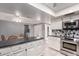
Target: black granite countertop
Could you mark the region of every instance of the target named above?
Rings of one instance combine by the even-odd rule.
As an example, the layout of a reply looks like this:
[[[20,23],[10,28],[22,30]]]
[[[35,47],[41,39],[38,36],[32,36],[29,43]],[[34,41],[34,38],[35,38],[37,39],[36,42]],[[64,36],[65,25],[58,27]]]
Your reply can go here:
[[[63,36],[51,35],[48,36],[53,37],[62,38]]]
[[[27,40],[28,39],[24,39],[12,40],[0,41],[0,48],[2,48],[15,45],[26,43],[32,42],[35,41],[42,40],[43,38],[36,39],[34,38],[30,38]]]

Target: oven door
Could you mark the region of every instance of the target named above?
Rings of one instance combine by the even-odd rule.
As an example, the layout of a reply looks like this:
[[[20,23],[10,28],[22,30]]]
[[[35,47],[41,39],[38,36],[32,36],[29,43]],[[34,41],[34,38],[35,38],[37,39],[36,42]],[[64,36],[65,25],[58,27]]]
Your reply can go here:
[[[77,45],[75,44],[64,42],[63,43],[63,48],[68,50],[75,51],[76,53],[77,49]]]

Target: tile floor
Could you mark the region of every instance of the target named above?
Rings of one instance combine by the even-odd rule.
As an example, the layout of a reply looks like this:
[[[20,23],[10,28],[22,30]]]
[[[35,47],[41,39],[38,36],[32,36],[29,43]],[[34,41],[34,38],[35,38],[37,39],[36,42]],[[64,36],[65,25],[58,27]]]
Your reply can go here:
[[[43,56],[67,56],[63,54],[53,48],[51,48],[51,47],[47,42],[46,40],[44,47],[45,48],[43,52]]]
[[[44,51],[44,55],[42,56],[64,56],[66,55],[62,54],[59,52],[49,47],[47,47]]]

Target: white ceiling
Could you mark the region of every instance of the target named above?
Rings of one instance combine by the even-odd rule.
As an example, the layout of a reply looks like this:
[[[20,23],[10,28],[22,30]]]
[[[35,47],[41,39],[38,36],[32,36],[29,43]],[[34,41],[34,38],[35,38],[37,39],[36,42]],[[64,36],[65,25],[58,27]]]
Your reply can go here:
[[[0,3],[0,17],[1,15],[0,20],[2,19],[5,20],[3,19],[12,20],[12,18],[16,16],[16,14],[17,11],[22,15],[20,16],[25,17],[23,21],[25,22],[23,23],[27,23],[31,24],[29,23],[34,24],[40,23],[45,21],[43,21],[46,15],[46,18],[48,14],[30,5],[26,3]],[[4,16],[4,14],[5,14],[5,15]],[[40,21],[40,19],[41,19],[41,20]]]
[[[34,18],[37,14],[39,11],[39,10],[27,4],[21,3],[0,3],[0,12],[5,12],[11,14],[15,14],[16,11],[19,11],[23,17],[32,18]]]
[[[72,13],[78,11],[79,11],[79,3],[28,3],[34,7],[35,7],[39,9],[42,11],[47,13],[51,15],[52,16],[57,17],[67,14]]]
[[[15,16],[15,12],[18,11],[20,12],[23,17],[25,17],[35,19],[35,17],[41,13],[43,13],[43,12],[36,8],[26,3],[0,3],[0,12],[6,12],[4,13],[14,14]],[[51,10],[48,11],[52,10],[51,11],[50,13],[55,12],[53,13],[57,13],[64,10],[65,9],[75,5],[79,3],[39,3],[37,4],[42,4],[42,5],[47,7]],[[38,5],[37,7],[39,7]],[[43,9],[43,8],[42,7],[42,9]]]
[[[41,3],[51,9],[55,12],[58,12],[67,8],[77,4],[78,3]]]
[[[30,18],[32,20],[31,23],[36,22],[36,19],[38,19],[37,21],[38,24],[40,21],[38,21],[41,18],[41,21],[43,21],[43,20],[45,21],[44,19],[46,19],[46,16],[47,18],[49,17],[48,14],[51,15],[52,17],[55,17],[57,15],[59,16],[61,14],[62,15],[63,14],[63,15],[68,13],[66,13],[69,9],[67,8],[77,5],[76,8],[75,8],[72,10],[76,9],[79,10],[79,5],[77,5],[77,3],[37,3],[39,5],[35,6],[36,4],[35,2],[34,5],[31,5],[30,3],[0,3],[0,12],[3,12],[9,14],[15,15],[15,13],[16,11],[19,11],[20,14],[21,14],[21,16],[25,17],[25,18]],[[40,9],[39,7],[41,7]],[[66,11],[64,12],[64,10]],[[70,12],[71,10],[69,11]],[[59,11],[62,11],[62,12]],[[35,8],[35,7],[37,7]],[[49,13],[47,14],[47,13]],[[72,9],[72,8],[71,8]],[[67,10],[66,10],[67,9]],[[63,13],[62,13],[63,12]]]

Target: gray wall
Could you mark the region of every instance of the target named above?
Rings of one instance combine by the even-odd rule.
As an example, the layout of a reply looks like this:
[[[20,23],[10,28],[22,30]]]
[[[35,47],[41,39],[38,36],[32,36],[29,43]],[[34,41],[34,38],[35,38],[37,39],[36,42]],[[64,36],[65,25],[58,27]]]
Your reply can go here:
[[[24,24],[13,22],[1,21],[0,19],[0,36],[2,34],[6,35],[10,35],[15,34],[24,33]]]

